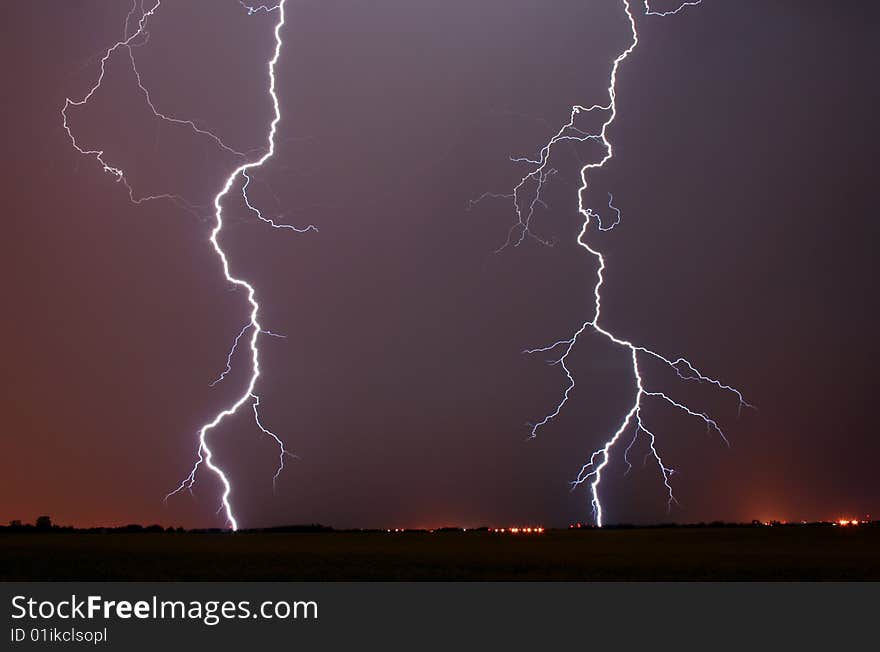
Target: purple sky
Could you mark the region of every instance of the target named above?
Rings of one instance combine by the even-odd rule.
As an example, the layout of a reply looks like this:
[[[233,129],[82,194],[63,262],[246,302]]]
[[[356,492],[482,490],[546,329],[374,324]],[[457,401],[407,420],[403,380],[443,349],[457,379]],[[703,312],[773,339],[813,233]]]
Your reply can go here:
[[[273,231],[231,201],[222,241],[235,271],[258,288],[264,326],[288,337],[262,340],[262,419],[298,454],[272,490],[275,450],[244,412],[217,431],[211,442],[234,483],[233,503],[244,527],[313,521],[340,526],[500,525],[526,521],[557,525],[589,518],[589,496],[567,484],[626,412],[632,393],[627,355],[598,337],[585,337],[570,360],[578,385],[561,416],[529,442],[527,425],[553,409],[566,383],[559,368],[520,352],[567,336],[591,315],[595,262],[576,245],[578,160],[598,150],[559,148],[536,231],[559,242],[551,249],[531,242],[495,255],[515,217],[504,200],[466,206],[484,191],[507,193],[526,171],[508,157],[534,154],[567,119],[571,104],[606,103],[609,65],[630,37],[619,1],[455,0],[443,2],[290,0],[277,82],[283,115],[274,159],[254,174],[252,199],[278,220],[319,226],[318,235]],[[716,417],[732,443],[729,449],[698,422],[653,403],[646,412],[673,476],[680,506],[667,515],[661,480],[639,447],[626,477],[619,450],[601,485],[607,522],[820,517],[880,513],[876,469],[880,448],[871,417],[877,310],[874,201],[877,109],[874,33],[880,9],[864,2],[707,2],[670,19],[639,18],[641,44],[620,70],[614,160],[592,176],[588,204],[601,208],[612,191],[624,219],[618,228],[590,239],[607,257],[602,319],[613,332],[674,357],[682,353],[708,373],[736,386],[760,409],[737,416],[736,400],[645,366],[651,384]],[[209,244],[210,208],[193,215],[164,200],[133,206],[119,183],[70,147],[58,113],[66,97],[79,98],[94,81],[101,51],[120,37],[128,2],[78,1],[9,4],[4,22],[17,26],[2,42],[6,136],[2,254],[5,359],[0,519],[32,519],[43,512],[73,524],[148,522],[217,526],[217,481],[203,474],[194,495],[161,500],[190,471],[198,427],[240,393],[247,371],[243,356],[225,383],[209,388],[247,315],[244,294],[229,291]],[[136,50],[139,69],[159,109],[203,124],[239,150],[262,147],[271,115],[264,65],[271,53],[273,15],[248,16],[235,1],[165,1],[151,24],[149,43]],[[125,55],[111,58],[104,88],[71,122],[79,137],[125,167],[138,193],[176,192],[195,204],[209,204],[236,162],[207,139],[155,120],[143,104]]]

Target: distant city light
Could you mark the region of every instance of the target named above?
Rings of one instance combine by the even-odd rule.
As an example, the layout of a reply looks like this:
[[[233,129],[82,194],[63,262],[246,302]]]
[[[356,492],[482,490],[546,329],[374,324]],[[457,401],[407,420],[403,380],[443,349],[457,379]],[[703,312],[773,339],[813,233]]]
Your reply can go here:
[[[545,532],[545,528],[541,526],[536,527],[532,526],[513,526],[515,527],[503,528],[489,528],[489,532],[495,533],[520,534],[541,534]]]
[[[844,526],[857,526],[863,523],[867,523],[867,521],[860,521],[856,519],[840,518],[836,523],[837,525]]]

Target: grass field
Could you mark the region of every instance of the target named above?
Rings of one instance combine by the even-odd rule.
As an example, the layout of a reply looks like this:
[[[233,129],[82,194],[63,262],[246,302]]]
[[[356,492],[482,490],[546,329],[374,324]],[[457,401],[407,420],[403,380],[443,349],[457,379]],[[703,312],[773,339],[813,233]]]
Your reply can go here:
[[[355,532],[206,534],[182,533],[120,533],[98,534],[68,533],[24,533],[0,535],[0,580],[545,580],[880,580],[880,527],[680,528],[621,530],[551,531],[535,537],[469,532],[401,533]]]

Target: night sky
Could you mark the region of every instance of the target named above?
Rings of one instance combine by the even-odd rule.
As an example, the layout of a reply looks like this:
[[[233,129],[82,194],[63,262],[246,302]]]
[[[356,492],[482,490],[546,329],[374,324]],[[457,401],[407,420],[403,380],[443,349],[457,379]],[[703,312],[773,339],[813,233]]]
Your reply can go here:
[[[271,230],[230,199],[222,241],[235,273],[257,286],[263,326],[288,337],[261,339],[263,373],[258,388],[263,419],[297,455],[272,490],[276,450],[244,411],[212,434],[213,449],[233,481],[235,510],[243,527],[313,522],[338,526],[559,525],[591,519],[588,494],[567,484],[630,407],[632,382],[627,352],[586,335],[570,360],[578,384],[560,417],[529,442],[527,425],[553,409],[566,385],[560,368],[520,352],[567,336],[591,315],[595,261],[576,245],[579,156],[594,159],[597,149],[560,147],[534,230],[557,245],[526,244],[494,255],[515,218],[505,200],[467,205],[484,191],[507,193],[527,170],[509,156],[533,156],[567,119],[572,104],[605,103],[610,62],[629,42],[628,24],[617,0],[289,0],[277,83],[283,115],[274,159],[253,174],[252,199],[277,220],[318,226],[319,234]],[[646,409],[682,505],[668,513],[657,467],[641,465],[645,445],[633,450],[634,469],[625,477],[619,449],[602,482],[606,522],[793,519],[880,514],[879,444],[873,419],[877,321],[875,204],[878,102],[876,36],[880,5],[868,2],[708,0],[675,18],[639,18],[640,45],[619,71],[614,161],[592,176],[588,204],[601,209],[612,191],[623,223],[589,240],[607,256],[602,323],[615,333],[673,357],[683,354],[707,373],[739,388],[758,409],[737,415],[736,399],[646,364],[651,385],[713,415],[726,430],[730,449],[696,421],[654,402]],[[4,122],[2,271],[4,293],[0,520],[43,515],[75,525],[145,522],[219,527],[217,479],[204,472],[193,493],[162,501],[193,465],[198,427],[240,394],[248,370],[242,355],[225,383],[209,388],[246,316],[245,294],[229,290],[208,240],[211,208],[188,212],[165,200],[132,206],[123,186],[69,146],[59,113],[66,97],[79,98],[94,83],[101,53],[121,36],[127,1],[4,2],[2,52]],[[139,68],[158,108],[209,128],[238,150],[262,148],[272,114],[265,81],[274,15],[247,15],[235,1],[166,1],[150,23],[150,42],[136,51]],[[86,110],[71,113],[77,136],[122,166],[137,193],[177,192],[195,205],[207,206],[237,162],[208,139],[151,117],[122,50],[108,63],[106,84]]]

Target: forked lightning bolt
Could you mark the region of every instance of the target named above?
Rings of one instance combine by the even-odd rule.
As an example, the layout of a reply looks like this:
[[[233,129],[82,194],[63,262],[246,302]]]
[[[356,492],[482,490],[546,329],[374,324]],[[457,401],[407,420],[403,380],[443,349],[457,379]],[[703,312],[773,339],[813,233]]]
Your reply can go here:
[[[581,184],[578,190],[578,212],[584,220],[576,242],[595,258],[598,266],[593,293],[593,317],[582,324],[570,337],[540,348],[526,349],[525,354],[557,353],[551,363],[560,366],[568,382],[560,400],[553,410],[531,426],[529,438],[535,438],[540,430],[558,416],[571,397],[576,385],[574,375],[568,364],[570,355],[584,332],[590,330],[600,334],[616,346],[628,350],[633,372],[634,392],[631,405],[617,429],[603,445],[592,453],[571,484],[573,489],[588,482],[596,525],[602,527],[604,515],[599,490],[603,471],[610,462],[613,448],[629,429],[633,428],[633,437],[623,453],[628,472],[631,466],[627,455],[641,434],[645,437],[650,451],[646,457],[652,457],[657,464],[667,495],[667,507],[676,501],[671,482],[674,470],[665,464],[658,449],[656,434],[644,423],[642,409],[647,399],[655,399],[702,421],[709,431],[715,431],[724,442],[728,441],[717,422],[705,413],[694,410],[663,392],[646,389],[640,366],[641,358],[652,358],[666,365],[682,380],[709,383],[736,396],[740,410],[743,406],[752,407],[738,390],[704,374],[683,357],[672,359],[647,348],[616,336],[601,325],[601,293],[606,265],[604,255],[588,242],[588,230],[594,220],[599,231],[610,231],[620,222],[620,212],[613,204],[613,197],[609,192],[607,205],[614,217],[606,226],[598,211],[584,205],[589,171],[603,167],[613,156],[613,147],[606,134],[617,115],[617,76],[621,65],[637,46],[639,41],[637,26],[630,0],[621,0],[631,31],[630,45],[613,60],[608,87],[608,102],[587,107],[578,105],[572,108],[569,121],[562,126],[540,150],[537,158],[517,157],[510,160],[532,166],[510,193],[485,193],[470,204],[489,198],[506,198],[512,201],[516,220],[499,250],[521,245],[527,237],[546,244],[547,240],[530,232],[536,205],[543,205],[542,190],[555,169],[550,166],[551,153],[559,143],[597,143],[605,150],[600,159],[583,165],[580,171]],[[600,131],[593,133],[578,126],[580,119],[594,111],[605,114]],[[702,0],[683,3],[671,11],[654,11],[645,0],[644,13],[648,16],[673,16],[689,7],[701,4]]]
[[[259,319],[259,308],[254,287],[245,280],[232,275],[227,257],[217,239],[223,227],[222,203],[237,181],[242,184],[241,192],[245,206],[263,222],[277,229],[288,229],[298,232],[317,231],[313,225],[302,228],[277,223],[253,205],[247,193],[251,178],[248,171],[261,166],[274,155],[276,130],[281,118],[279,102],[276,92],[275,69],[279,59],[282,45],[281,31],[284,26],[284,0],[275,5],[250,6],[240,1],[249,16],[259,12],[278,13],[274,28],[275,47],[268,63],[269,93],[274,113],[269,129],[267,146],[259,158],[248,160],[248,155],[229,146],[215,134],[196,125],[194,121],[172,117],[158,110],[142,80],[136,64],[134,48],[142,46],[148,41],[147,21],[160,8],[161,0],[156,0],[147,11],[135,0],[126,18],[123,38],[105,51],[100,61],[100,70],[97,81],[80,100],[67,98],[61,111],[64,127],[73,146],[80,154],[94,158],[103,169],[124,185],[132,202],[136,204],[155,199],[170,199],[194,213],[198,208],[182,197],[170,194],[137,195],[120,165],[107,162],[104,150],[81,147],[69,126],[69,109],[86,105],[102,85],[106,72],[107,62],[120,51],[124,51],[130,61],[137,85],[154,116],[166,122],[186,127],[214,141],[219,148],[242,161],[228,176],[213,201],[214,227],[208,240],[220,261],[226,282],[245,291],[250,308],[249,319],[236,337],[226,360],[226,368],[212,384],[217,384],[231,371],[232,359],[241,340],[247,335],[251,364],[250,374],[246,387],[238,398],[198,430],[197,460],[188,476],[167,498],[185,489],[192,490],[199,469],[203,465],[216,475],[223,487],[219,511],[223,512],[227,524],[234,530],[239,528],[231,503],[232,486],[226,474],[215,461],[208,439],[209,433],[220,425],[225,418],[234,414],[247,402],[251,404],[255,423],[262,433],[272,438],[279,451],[278,465],[273,478],[273,485],[284,468],[285,457],[294,457],[279,437],[263,425],[259,412],[260,400],[255,390],[260,373],[258,342],[261,335],[284,337],[263,329]],[[130,25],[138,7],[142,9],[134,31],[130,33]]]

